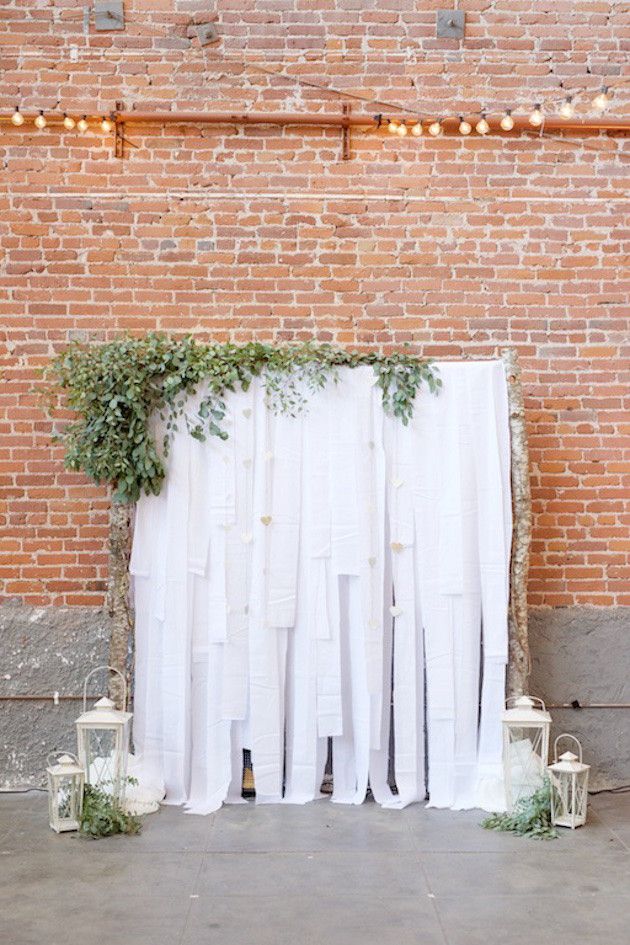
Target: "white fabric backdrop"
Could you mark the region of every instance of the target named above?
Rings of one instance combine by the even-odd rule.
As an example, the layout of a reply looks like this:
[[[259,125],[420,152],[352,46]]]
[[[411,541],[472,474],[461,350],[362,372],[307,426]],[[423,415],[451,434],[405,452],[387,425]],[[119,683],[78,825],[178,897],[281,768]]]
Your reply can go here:
[[[504,699],[511,515],[507,393],[502,363],[440,363],[443,387],[438,397],[421,390],[410,425],[385,416],[372,368],[342,369],[339,382],[312,396],[305,411],[295,418],[275,415],[265,407],[262,380],[228,397],[227,438],[198,442],[183,428],[175,437],[162,494],[138,502],[131,568],[134,578],[136,621],[135,749],[143,777],[165,785],[167,803],[184,804],[190,813],[209,813],[225,802],[240,802],[243,747],[252,751],[257,803],[303,803],[319,796],[329,735],[333,745],[334,803],[362,803],[369,783],[376,800],[385,807],[402,807],[427,796],[432,807],[502,809],[500,718]],[[393,708],[395,795],[388,785],[390,712]],[[187,404],[194,416],[201,393]]]

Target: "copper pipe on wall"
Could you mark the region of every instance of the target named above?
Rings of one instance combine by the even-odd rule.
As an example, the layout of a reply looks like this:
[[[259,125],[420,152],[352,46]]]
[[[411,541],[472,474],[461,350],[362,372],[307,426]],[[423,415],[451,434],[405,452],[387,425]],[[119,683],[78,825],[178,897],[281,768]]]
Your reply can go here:
[[[51,694],[26,694],[0,695],[0,701],[51,701],[55,703],[62,701],[83,701],[83,695],[70,695],[50,693]],[[87,698],[88,701],[101,698],[101,694],[88,695]]]
[[[113,111],[110,117],[116,122],[131,124],[190,124],[306,126],[340,128],[349,127],[378,128],[378,119],[414,123],[418,120],[409,115],[368,115],[322,112],[242,112],[150,111]],[[546,118],[540,128],[533,127],[526,116],[514,116],[514,129],[507,132],[500,128],[500,118],[487,118],[491,132],[506,138],[523,131],[532,134],[562,131],[575,133],[586,132],[630,132],[630,119],[601,118],[578,120],[566,120],[556,117]],[[459,117],[447,117],[441,120],[443,132],[459,135]],[[49,125],[62,124],[64,116],[53,113],[45,115]],[[22,113],[25,121],[20,130],[29,130],[36,114]],[[88,121],[95,122],[102,120],[102,114],[88,115]],[[10,123],[11,115],[0,116],[0,121]],[[427,129],[432,120],[422,120],[423,129]],[[473,127],[478,115],[468,117]],[[482,137],[473,133],[472,138]]]

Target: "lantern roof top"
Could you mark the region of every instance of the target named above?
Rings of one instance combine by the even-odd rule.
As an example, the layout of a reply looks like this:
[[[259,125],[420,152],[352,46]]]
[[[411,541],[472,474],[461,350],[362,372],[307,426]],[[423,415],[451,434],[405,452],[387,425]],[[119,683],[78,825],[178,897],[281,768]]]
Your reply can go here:
[[[550,769],[556,772],[580,773],[587,770],[591,767],[585,764],[580,761],[577,755],[570,751],[566,751],[560,756],[558,761],[549,766]]]
[[[64,775],[68,776],[72,774],[84,774],[84,769],[71,754],[62,754],[57,760],[55,764],[51,765],[47,770],[54,775]]]
[[[117,725],[125,723],[132,718],[132,713],[128,712],[124,712],[117,709],[114,702],[107,697],[103,697],[97,701],[92,709],[82,713],[76,721],[77,724],[88,725],[101,725],[106,724]]]
[[[534,699],[526,694],[515,699],[512,707],[507,709],[503,716],[503,721],[507,723],[529,725],[539,725],[542,723],[551,723],[551,716],[546,710],[541,700],[538,700],[543,708],[538,708]]]

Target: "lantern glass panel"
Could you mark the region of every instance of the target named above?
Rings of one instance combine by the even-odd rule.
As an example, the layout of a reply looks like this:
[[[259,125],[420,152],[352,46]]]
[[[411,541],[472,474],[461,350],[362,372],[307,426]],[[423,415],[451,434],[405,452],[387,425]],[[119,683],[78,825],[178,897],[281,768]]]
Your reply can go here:
[[[119,734],[117,730],[104,728],[85,728],[82,734],[84,751],[83,755],[88,783],[95,786],[102,787],[118,785],[122,776],[121,767],[121,758]]]
[[[531,796],[542,784],[547,760],[545,756],[545,734],[542,728],[537,726],[510,727],[508,746],[508,762],[510,769],[510,779],[512,802]]]

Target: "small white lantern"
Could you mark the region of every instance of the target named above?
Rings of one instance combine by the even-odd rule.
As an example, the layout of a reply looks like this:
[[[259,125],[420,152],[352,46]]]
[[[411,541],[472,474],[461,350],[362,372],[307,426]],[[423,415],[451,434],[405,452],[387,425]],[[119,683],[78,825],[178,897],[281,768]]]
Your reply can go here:
[[[551,789],[551,814],[553,824],[573,829],[586,823],[587,811],[589,766],[582,762],[582,748],[578,739],[571,735],[565,733],[557,737],[554,743],[554,762],[548,767]],[[578,748],[578,756],[569,750],[558,757],[557,750],[558,741],[568,738],[575,742]]]
[[[524,695],[519,697],[508,699],[503,719],[503,754],[504,776],[507,811],[512,811],[519,800],[531,796],[543,783],[549,758],[549,739],[551,719],[542,700],[532,696]]]
[[[115,796],[122,801],[125,792],[129,747],[129,732],[132,713],[125,711],[127,702],[126,682],[122,673],[111,667],[98,667],[87,675],[84,685],[83,702],[83,712],[76,722],[79,761],[85,769],[86,782]],[[99,699],[91,710],[87,711],[87,683],[91,676],[102,669],[108,669],[118,673],[123,681],[123,711],[116,709],[115,703],[107,697]]]
[[[58,833],[68,831],[75,831],[79,829],[83,802],[83,795],[85,776],[84,770],[78,762],[76,756],[68,752],[60,755],[56,753],[48,756],[47,778],[48,784],[49,816],[50,827]],[[57,759],[55,763],[51,763],[52,757]]]

